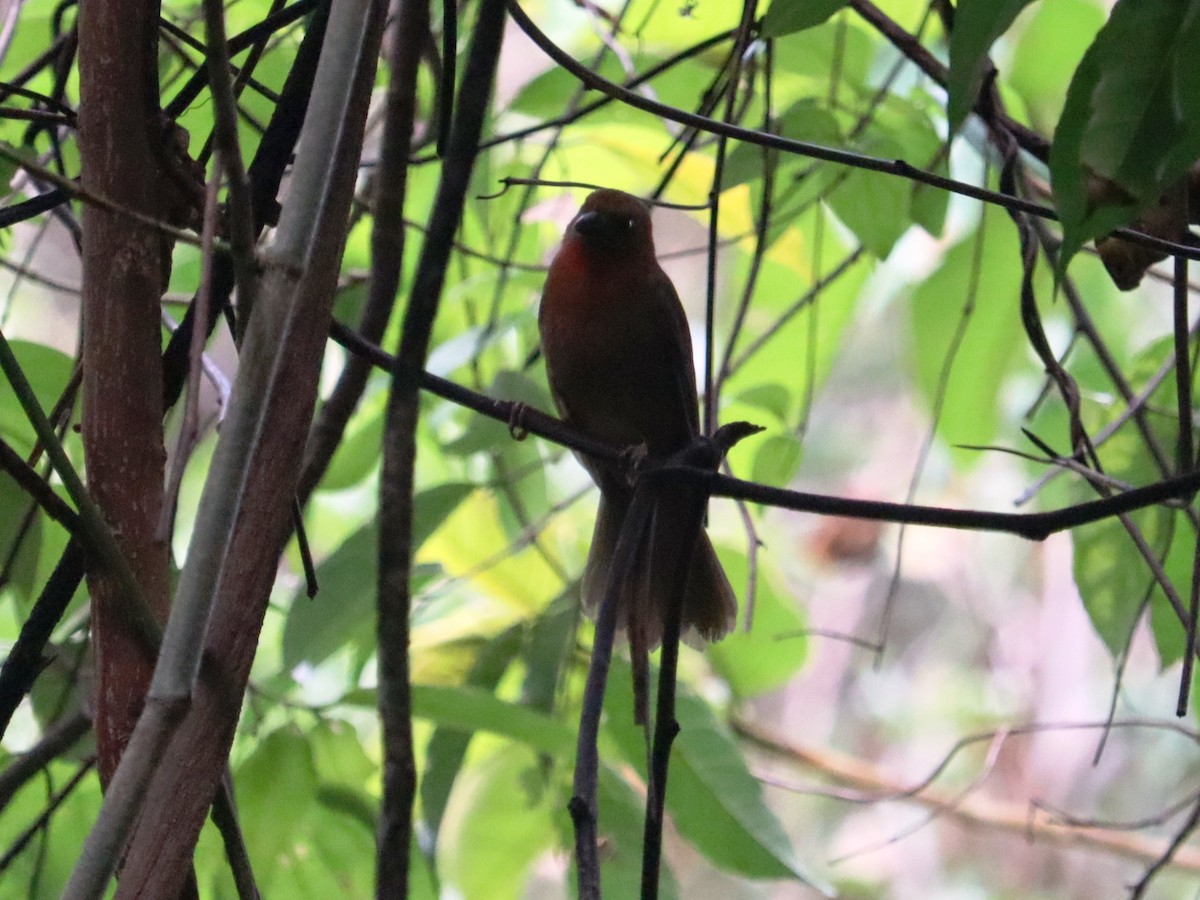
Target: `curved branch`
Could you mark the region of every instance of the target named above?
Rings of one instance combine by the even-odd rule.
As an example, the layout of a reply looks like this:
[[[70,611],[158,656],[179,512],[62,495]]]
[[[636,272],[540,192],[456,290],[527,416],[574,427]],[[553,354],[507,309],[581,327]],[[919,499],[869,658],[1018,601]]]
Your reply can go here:
[[[788,138],[735,125],[681,110],[640,95],[603,78],[585,67],[554,43],[525,13],[517,0],[507,0],[510,14],[517,26],[555,62],[586,85],[628,105],[676,123],[753,144],[851,167],[895,176],[1020,212],[1052,220],[1059,219],[1054,210],[1042,205],[924,171],[902,160],[889,160]],[[1114,232],[1130,242],[1155,249],[1163,253],[1200,259],[1200,248],[1160,239],[1144,233],[1124,228]]]

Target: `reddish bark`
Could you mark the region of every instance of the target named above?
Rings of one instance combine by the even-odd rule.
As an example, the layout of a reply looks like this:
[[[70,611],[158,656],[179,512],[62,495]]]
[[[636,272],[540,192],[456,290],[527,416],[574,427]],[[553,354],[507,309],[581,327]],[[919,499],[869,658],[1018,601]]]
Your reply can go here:
[[[292,506],[316,397],[318,375],[328,334],[330,309],[339,271],[362,136],[387,3],[374,0],[371,23],[363,40],[363,63],[344,128],[345,147],[317,229],[317,238],[292,302],[304,311],[287,331],[287,345],[281,348],[275,393],[260,399],[268,412],[252,462],[240,514],[207,633],[201,674],[187,715],[176,729],[147,790],[144,806],[129,846],[117,891],[117,898],[175,897],[186,882],[193,849],[226,764],[280,555],[290,533]]]
[[[144,597],[160,620],[165,616],[168,593],[168,547],[154,537],[163,497],[163,445],[159,302],[169,271],[170,244],[153,229],[133,223],[129,217],[88,205],[83,209],[83,435],[89,487],[128,560]],[[156,36],[159,7],[153,0],[113,0],[80,4],[79,23],[80,112],[79,140],[84,188],[121,206],[158,218],[165,218],[157,85]],[[108,783],[140,712],[154,660],[123,612],[131,598],[121,596],[110,578],[93,563],[89,579],[96,666],[96,726],[101,780]]]

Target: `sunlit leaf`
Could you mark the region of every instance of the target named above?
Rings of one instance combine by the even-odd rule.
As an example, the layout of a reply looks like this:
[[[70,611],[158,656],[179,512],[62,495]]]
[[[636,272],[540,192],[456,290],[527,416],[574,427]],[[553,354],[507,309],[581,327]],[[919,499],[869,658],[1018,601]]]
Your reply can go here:
[[[1020,273],[1017,241],[1009,219],[1002,212],[987,211],[981,227],[947,252],[939,269],[918,285],[911,299],[912,351],[920,386],[930,404],[941,403],[939,433],[946,444],[989,444],[996,431],[1000,386],[1013,364],[1022,358],[1023,336],[1018,302]],[[944,390],[941,383],[946,362],[960,329],[966,327]],[[978,453],[955,451],[959,464],[971,464],[979,459]],[[1045,279],[1038,281],[1039,288],[1045,289]]]
[[[422,815],[432,846],[436,843],[441,821],[450,792],[462,766],[466,753],[476,729],[461,728],[461,717],[453,717],[449,724],[438,727],[430,737],[426,749],[426,765],[420,781],[420,791]],[[467,687],[483,691],[493,691],[519,649],[521,634],[515,627],[481,649],[467,679]]]
[[[761,442],[756,451],[751,472],[751,479],[757,482],[780,487],[786,487],[799,470],[801,459],[801,443],[795,435],[789,432],[771,435]]]
[[[537,755],[529,748],[516,744],[509,744],[499,749],[477,765],[464,772],[455,785],[443,822],[443,832],[454,837],[440,842],[438,853],[438,869],[445,884],[452,885],[461,897],[519,898],[532,860],[553,843],[555,836],[552,819],[556,797],[547,790],[540,775]]]
[[[1035,124],[1049,133],[1061,113],[1071,75],[1105,21],[1105,14],[1098,5],[1088,0],[1055,0],[1039,4],[1021,34],[1006,79],[1023,97]]]

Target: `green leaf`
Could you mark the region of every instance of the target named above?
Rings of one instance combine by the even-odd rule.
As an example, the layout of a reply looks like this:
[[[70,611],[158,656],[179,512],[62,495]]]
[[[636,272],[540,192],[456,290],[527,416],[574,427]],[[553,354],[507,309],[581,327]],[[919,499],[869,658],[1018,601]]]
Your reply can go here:
[[[777,591],[767,568],[760,565],[757,580],[752,628],[748,633],[739,628],[707,649],[707,656],[714,667],[728,683],[735,696],[743,700],[783,686],[803,664],[807,655],[807,640],[795,634],[805,627],[805,620],[795,602],[788,594]],[[748,562],[744,554],[718,547],[720,559],[745,612]]]
[[[602,762],[599,771],[597,794],[599,818],[598,831],[605,850],[600,854],[601,880],[605,897],[640,897],[644,821],[644,794],[640,794],[612,768]],[[668,862],[665,858],[660,870],[659,897],[668,900],[679,896],[678,885]],[[572,878],[576,877],[576,868],[572,865]]]
[[[363,481],[379,465],[381,444],[384,425],[384,406],[387,394],[384,390],[366,395],[360,408],[352,418],[337,448],[319,485],[320,490],[340,490],[352,487]]]
[[[1074,546],[1073,566],[1076,583],[1094,628],[1114,656],[1122,652],[1129,640],[1143,601],[1152,582],[1146,563],[1119,519],[1114,517],[1076,529],[1071,533]],[[1134,518],[1157,555],[1164,551],[1170,515],[1166,510],[1150,510],[1150,515],[1138,514]]]
[[[861,169],[851,169],[827,198],[829,205],[841,220],[859,239],[873,255],[880,259],[887,258],[894,244],[910,226],[910,205],[914,187],[901,179]],[[872,122],[857,147],[862,152],[879,157],[896,159],[908,157],[905,145],[887,129]],[[928,160],[920,159],[915,165],[924,166]]]
[[[478,764],[463,772],[451,797],[443,823],[445,838],[438,844],[438,870],[442,875],[444,892],[449,885],[450,896],[505,899],[521,897],[530,864],[554,842],[553,811],[557,803],[541,781],[538,757],[529,748],[516,744],[507,744]]]
[[[1119,520],[1112,518],[1073,530],[1075,581],[1093,626],[1114,656],[1124,650],[1148,591],[1151,599],[1151,623],[1160,651],[1160,662],[1165,665],[1182,652],[1182,625],[1155,581],[1143,556]],[[1161,506],[1130,513],[1129,518],[1138,526],[1157,558],[1164,559],[1164,570],[1186,605],[1191,581],[1194,542],[1188,536],[1193,533],[1182,513]],[[1155,482],[1161,477],[1140,432],[1128,425],[1108,439],[1099,450],[1103,469],[1114,478],[1136,485]],[[1172,337],[1163,337],[1141,350],[1127,368],[1132,389],[1139,394],[1172,351]],[[1161,447],[1174,447],[1177,440],[1177,420],[1172,416],[1151,416],[1146,419]],[[1173,379],[1166,379],[1147,400],[1148,409],[1170,408],[1175,402]],[[1095,498],[1094,491],[1080,484],[1071,491],[1076,502]],[[1110,421],[1120,413],[1114,406],[1104,418]]]
[[[44,411],[48,414],[66,387],[73,367],[71,358],[51,347],[27,341],[11,340],[9,344],[23,372]],[[32,449],[36,440],[32,426],[27,420],[23,409],[7,379],[0,375],[0,434],[22,455]]]
[[[827,146],[838,146],[843,142],[843,137],[835,116],[816,100],[804,98],[793,105],[777,118],[776,127],[778,133],[791,139]],[[726,159],[721,183],[725,189],[760,179],[764,168],[764,159],[774,160],[776,180],[780,180],[790,172],[813,165],[813,161],[799,154],[781,154],[750,143],[738,143]]]
[[[1092,0],[1056,0],[1039,5],[1028,24],[1022,29],[1016,51],[1006,73],[1006,80],[1021,96],[1030,110],[1034,125],[1048,133],[1060,118],[1068,84],[1081,59],[1105,21],[1105,14]]]
[[[1149,619],[1159,657],[1160,668],[1165,669],[1182,659],[1186,645],[1186,633],[1178,615],[1160,588],[1156,587],[1151,598]],[[1195,542],[1191,537],[1191,525],[1183,511],[1175,510],[1172,521],[1162,523],[1167,527],[1173,526],[1173,540],[1163,565],[1164,570],[1185,604],[1188,602],[1195,549]],[[1138,563],[1144,565],[1139,555]]]
[[[944,365],[975,285],[986,285],[973,299],[970,315],[942,400],[939,434],[946,443],[983,445],[992,442],[996,429],[1001,385],[1014,364],[1020,361],[1025,343],[1018,305],[1020,275],[1017,241],[1010,222],[1003,213],[990,208],[979,226],[946,254],[940,268],[916,287],[911,298],[912,350],[919,385],[932,407],[937,402]],[[960,465],[974,464],[981,455],[970,451],[954,450],[955,458]],[[976,242],[985,241],[981,251]]]
[[[776,38],[820,25],[845,6],[849,0],[774,0],[763,19],[761,33],[762,38]]]
[[[4,586],[15,591],[23,600],[31,600],[35,587],[35,580],[41,548],[44,517],[40,514],[34,515],[25,528],[26,514],[35,508],[35,503],[9,474],[0,471],[0,509],[5,510],[7,514],[0,516],[0,559],[8,561],[8,581]],[[18,538],[22,543],[15,559],[11,558],[12,551]]]
[[[322,785],[333,785],[350,790],[364,792],[370,788],[377,773],[377,768],[367,754],[355,729],[346,723],[335,719],[319,721],[306,735],[311,747],[315,765]]]
[[[742,403],[765,411],[769,413],[782,423],[789,417],[793,404],[793,397],[788,388],[779,382],[765,382],[757,384],[738,394],[737,400]]]
[[[801,462],[802,448],[800,440],[791,431],[767,436],[760,444],[754,458],[751,477],[753,481],[775,486],[786,487],[798,471]]]
[[[317,566],[318,595],[310,600],[300,588],[293,597],[283,634],[283,666],[290,669],[302,662],[319,663],[351,641],[366,647],[372,646],[375,632],[378,554],[378,530],[373,521],[356,531],[331,555]],[[415,553],[434,531],[474,489],[473,485],[458,482],[434,486],[416,495],[413,528],[413,549]]]
[[[947,119],[950,134],[955,132],[973,107],[984,76],[987,56],[993,43],[1007,31],[1017,16],[1033,0],[960,0],[955,9],[953,30],[950,39],[949,55]]]
[[[751,775],[731,736],[717,722],[707,704],[688,692],[679,692],[676,717],[681,727],[676,746],[678,761],[673,765],[667,803],[681,833],[710,859],[726,869],[755,877],[794,877],[832,896],[832,889],[803,869],[781,824],[764,801],[761,784]]]
[[[1063,227],[1063,244],[1059,265],[1059,275],[1082,244],[1133,220],[1141,210],[1157,203],[1200,155],[1200,124],[1195,121],[1196,97],[1194,49],[1200,36],[1200,21],[1195,0],[1164,0],[1152,3],[1139,0],[1120,0],[1075,72],[1051,150],[1050,165],[1055,200]],[[1097,191],[1089,186],[1089,173],[1113,183],[1118,190]]]
[[[18,171],[18,165],[9,155],[20,157],[28,154],[21,154],[20,149],[7,141],[0,141],[0,148],[7,152],[4,156],[0,156],[0,184],[9,184]]]
[[[102,797],[98,778],[86,777],[72,790],[65,792],[62,805],[56,807],[44,840],[27,845],[25,852],[15,853],[8,861],[3,877],[5,896],[26,897],[30,900],[60,897],[79,856],[79,850],[96,818]],[[45,815],[47,799],[44,783],[64,784],[78,769],[79,762],[52,762],[45,768],[45,780],[37,779],[28,782],[9,798],[0,821],[0,839],[5,847],[11,848],[28,839],[28,829]],[[35,884],[38,891],[27,890]],[[11,760],[5,758],[6,767]]]
[[[576,584],[572,583],[534,622],[521,656],[526,673],[522,688],[521,701],[523,705],[549,713],[555,708],[561,686],[574,661],[575,637],[581,610]]]
[[[445,444],[442,448],[449,454],[464,456],[479,452],[497,450],[515,442],[507,424],[472,412],[461,435]],[[535,409],[546,411],[553,409],[553,401],[542,387],[522,373],[504,370],[496,374],[487,391],[488,395],[497,399],[523,403]]]
[[[440,726],[471,732],[484,731],[498,734],[528,745],[539,752],[553,756],[569,755],[573,751],[575,738],[572,729],[548,715],[498,698],[489,691],[468,687],[457,688],[413,685],[413,716],[431,720]]]
[[[236,769],[236,792],[239,816],[260,887],[268,891],[279,871],[295,863],[298,849],[303,842],[316,797],[317,779],[310,746],[304,737],[285,727],[272,732],[259,742],[253,753]]]
[[[426,765],[420,781],[420,791],[422,815],[430,837],[429,845],[435,847],[442,817],[452,788],[461,768],[474,733],[453,724],[436,728],[426,746]],[[481,649],[466,681],[470,688],[492,692],[520,649],[520,629],[512,628],[498,636]]]
[[[751,775],[732,737],[716,720],[708,706],[681,684],[677,691],[676,717],[681,729],[673,748],[665,803],[680,833],[712,862],[724,870],[755,878],[795,878],[832,896],[830,887],[807,872],[797,859],[781,824],[764,801],[760,783]],[[633,725],[630,666],[624,659],[613,658],[605,704],[607,715],[603,729],[616,740],[626,760],[645,776],[646,757],[643,733]]]
[[[870,91],[868,80],[878,52],[877,35],[860,26],[854,17],[842,17],[838,22],[794,32],[775,39],[775,60],[780,72],[795,74],[811,79],[810,96],[822,96],[828,92],[830,72],[839,71],[843,87],[858,92]]]
[[[301,587],[294,595],[284,628],[283,641],[283,661],[285,668],[290,669],[303,662],[320,663],[348,643],[353,642],[361,646],[370,646],[374,635],[378,554],[378,532],[373,522],[363,527],[349,537],[337,550],[317,566],[318,595],[310,599]]]
[[[523,86],[510,103],[511,110],[540,120],[556,118],[573,102],[580,89],[579,81],[562,67],[552,66]],[[626,79],[619,58],[612,54],[604,54],[595,70],[596,74],[610,81],[621,83]],[[623,104],[608,104],[607,110],[618,113]]]

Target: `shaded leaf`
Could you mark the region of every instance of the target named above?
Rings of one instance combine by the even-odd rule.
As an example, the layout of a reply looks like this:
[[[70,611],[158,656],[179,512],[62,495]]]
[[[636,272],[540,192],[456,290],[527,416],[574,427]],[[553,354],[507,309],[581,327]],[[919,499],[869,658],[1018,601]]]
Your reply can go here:
[[[641,890],[642,846],[644,827],[644,796],[639,793],[613,769],[602,763],[599,771],[597,797],[599,814],[598,833],[604,849],[600,856],[601,880],[605,896],[620,897],[638,897]],[[660,869],[659,896],[665,900],[678,896],[678,886],[668,860],[664,858]]]
[[[950,132],[955,132],[973,107],[984,76],[987,56],[993,43],[1007,31],[1017,16],[1033,0],[960,0],[955,9],[953,30],[950,36],[949,58],[947,118]]]
[[[666,802],[679,833],[720,868],[754,878],[796,878],[829,894],[831,889],[802,868],[779,821],[765,803],[760,783],[751,775],[730,734],[718,724],[708,706],[681,684],[678,691],[676,717],[681,729],[673,747]],[[602,729],[617,741],[626,760],[645,776],[646,757],[643,733],[634,725],[630,670],[627,661],[614,657],[605,699],[607,715]]]
[[[521,655],[526,671],[521,700],[523,705],[549,713],[555,708],[560,686],[575,659],[575,636],[581,610],[576,582],[571,584],[561,597],[555,600],[533,624],[529,638]]]
[[[1059,266],[1059,274],[1085,241],[1099,237],[1130,221],[1175,185],[1200,154],[1200,126],[1195,115],[1198,88],[1194,81],[1194,48],[1200,36],[1200,17],[1195,0],[1166,0],[1154,3],[1120,0],[1075,72],[1052,146],[1050,164],[1055,200],[1063,227],[1063,245]]]
[[[33,595],[42,541],[44,514],[36,512],[29,521],[29,527],[25,529],[26,515],[36,509],[36,504],[7,472],[0,472],[0,510],[4,510],[7,514],[0,516],[0,559],[7,562],[7,580],[3,587],[13,590],[24,600],[30,600]],[[22,542],[15,558],[10,557],[18,539]]]
[[[303,736],[286,727],[272,732],[258,742],[252,754],[235,771],[238,811],[248,850],[255,864],[255,875],[264,891],[270,890],[281,869],[294,864],[298,848],[306,837],[309,816],[315,801],[317,780],[310,746]],[[280,816],[280,801],[286,795],[287,816]]]
[[[1144,599],[1151,593],[1151,622],[1164,664],[1182,651],[1182,629],[1177,614],[1170,608],[1141,552],[1119,520],[1113,518],[1072,530],[1074,578],[1094,628],[1114,656],[1124,650]],[[1162,507],[1153,507],[1129,514],[1158,558],[1165,559],[1164,568],[1185,605],[1190,589],[1194,543],[1188,536],[1193,532],[1179,512]],[[1160,478],[1154,460],[1146,451],[1143,435],[1128,427],[1114,434],[1100,449],[1101,462],[1108,475],[1131,484],[1148,484]],[[1172,352],[1172,340],[1169,336],[1152,343],[1138,354],[1129,369],[1132,388],[1139,392],[1155,374],[1165,356]],[[1152,416],[1148,420],[1161,447],[1174,447],[1177,437],[1177,422],[1173,417]],[[1151,408],[1166,407],[1174,402],[1174,384],[1167,378],[1147,401]],[[1080,484],[1073,492],[1076,502],[1094,498],[1095,492]],[[1119,415],[1115,407],[1106,418]]]
[[[807,656],[807,639],[795,634],[805,627],[805,620],[793,598],[776,590],[771,574],[760,564],[766,560],[760,560],[755,597],[754,616],[751,632],[746,632],[739,627],[707,650],[707,657],[738,698],[749,698],[784,685],[803,664]],[[719,556],[745,614],[748,562],[744,554],[718,547]]]
[[[804,98],[796,103],[778,117],[775,124],[778,133],[788,138],[826,146],[835,146],[842,143],[843,137],[835,117],[820,103],[810,98]],[[765,153],[775,162],[777,180],[798,168],[813,165],[813,161],[801,155],[789,153],[783,154],[748,143],[738,143],[726,158],[722,184],[725,189],[761,178]]]
[[[285,667],[290,669],[302,662],[318,664],[347,643],[355,640],[364,646],[372,646],[375,631],[378,554],[378,530],[373,521],[356,531],[331,555],[317,566],[318,595],[310,600],[302,588],[293,596],[283,633],[283,658]],[[448,483],[421,491],[416,495],[413,528],[414,553],[475,488],[468,483]]]
[[[413,713],[416,717],[428,719],[443,727],[472,732],[485,731],[501,735],[527,745],[541,753],[558,756],[570,753],[575,745],[573,731],[562,723],[538,711],[499,699],[489,691],[469,687],[451,688],[426,685],[413,685]]]
[[[387,393],[380,391],[365,396],[359,409],[352,418],[328,465],[319,485],[320,490],[342,490],[357,485],[373,472],[380,463],[380,450],[384,426],[384,406]]]
[[[761,33],[762,38],[776,38],[820,25],[845,6],[849,0],[774,0],[763,19]]]
[[[73,367],[72,359],[59,351],[45,345],[19,340],[10,340],[9,345],[44,412],[48,414],[67,384]],[[27,420],[23,409],[7,379],[0,375],[0,435],[23,455],[32,449],[36,439],[32,425]]]

